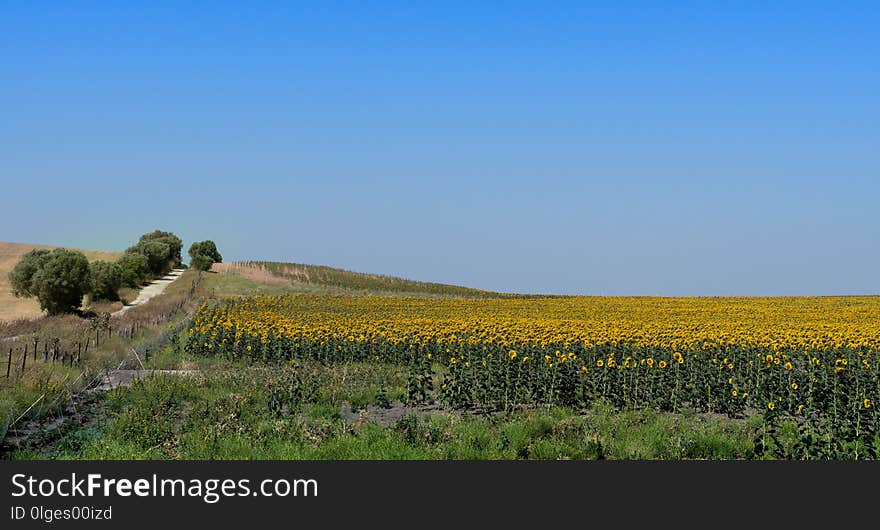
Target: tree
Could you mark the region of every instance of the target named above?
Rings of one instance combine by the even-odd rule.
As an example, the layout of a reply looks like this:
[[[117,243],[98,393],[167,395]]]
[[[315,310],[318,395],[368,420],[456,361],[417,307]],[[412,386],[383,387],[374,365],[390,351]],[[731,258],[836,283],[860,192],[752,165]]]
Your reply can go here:
[[[10,275],[14,294],[19,297],[37,297],[41,307],[51,315],[75,311],[80,307],[83,295],[91,290],[92,284],[91,271],[87,258],[80,252],[63,249],[57,249],[50,251],[33,251],[25,255]]]
[[[194,242],[188,251],[191,258],[192,257],[197,254],[201,254],[211,258],[214,262],[218,263],[222,262],[222,257],[217,248],[215,242],[210,240],[199,242]]]
[[[122,268],[117,263],[102,261],[96,261],[91,266],[92,290],[92,296],[94,300],[103,299],[113,301],[119,300],[119,296],[118,291],[122,284]]]
[[[150,233],[144,234],[139,238],[138,243],[126,250],[126,253],[134,253],[143,255],[147,260],[150,272],[158,276],[165,274],[182,262],[181,254],[182,246],[182,240],[172,233],[156,230]]]
[[[215,243],[211,240],[196,242],[192,243],[188,251],[191,261],[191,266],[201,271],[209,270],[214,263],[218,262],[222,262],[222,257],[217,248]]]
[[[215,243],[211,240],[205,240],[207,241],[193,242],[188,251],[191,261],[191,265],[198,270],[209,270],[213,264],[222,262],[222,257],[217,248]]]
[[[125,253],[117,261],[122,273],[122,285],[132,288],[137,288],[145,282],[147,276],[150,272],[149,265],[147,259],[143,254],[137,253]]]
[[[191,258],[191,267],[197,270],[201,271],[205,271],[210,270],[214,262],[209,256],[198,254]]]
[[[162,275],[166,273],[170,270],[169,259],[169,255],[170,249],[166,243],[156,240],[148,240],[137,245],[137,252],[141,254],[146,258],[150,272],[156,275]]]
[[[14,296],[19,297],[33,297],[36,293],[32,291],[32,282],[34,274],[42,267],[51,251],[44,249],[34,249],[24,255],[8,275]]]

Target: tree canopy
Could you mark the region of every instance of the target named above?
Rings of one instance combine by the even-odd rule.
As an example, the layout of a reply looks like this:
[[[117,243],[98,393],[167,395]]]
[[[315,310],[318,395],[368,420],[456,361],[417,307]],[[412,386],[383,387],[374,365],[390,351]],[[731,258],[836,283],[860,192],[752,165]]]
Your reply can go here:
[[[218,250],[214,241],[209,240],[192,243],[188,251],[191,261],[191,266],[196,269],[204,271],[210,269],[213,264],[222,262],[222,257]]]
[[[182,261],[181,253],[183,245],[182,240],[173,233],[157,230],[141,236],[135,245],[125,251],[129,254],[142,254],[146,259],[150,273],[159,276],[166,274],[172,269],[180,265]]]
[[[34,250],[25,255],[9,274],[14,296],[20,297],[37,297],[41,307],[51,315],[75,311],[80,307],[84,294],[92,290],[92,276],[89,263],[85,255],[80,252],[63,249],[49,250]]]
[[[115,262],[120,266],[122,275],[122,285],[132,288],[139,288],[145,281],[147,276],[150,272],[149,265],[147,259],[143,254],[137,253],[125,253]]]
[[[114,301],[119,300],[119,296],[118,291],[122,284],[123,273],[122,268],[117,262],[96,261],[91,265],[92,287],[92,299],[96,300],[100,299]]]

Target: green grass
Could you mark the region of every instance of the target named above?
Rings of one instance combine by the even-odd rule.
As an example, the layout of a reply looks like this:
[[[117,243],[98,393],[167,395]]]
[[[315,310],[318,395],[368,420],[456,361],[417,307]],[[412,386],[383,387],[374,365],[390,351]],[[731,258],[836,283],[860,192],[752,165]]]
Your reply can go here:
[[[73,353],[78,351],[77,343],[93,342],[96,332],[87,319],[72,314],[47,317],[21,324],[16,330],[21,334],[17,339],[0,342],[0,426],[8,415],[16,419],[44,393],[44,401],[28,411],[22,421],[47,415],[54,412],[67,401],[68,392],[78,392],[99,373],[117,368],[122,360],[132,358],[131,347],[138,347],[142,354],[164,330],[182,319],[187,310],[195,306],[197,298],[206,296],[206,289],[200,284],[190,296],[197,272],[187,271],[181,278],[169,285],[163,293],[143,305],[131,309],[122,316],[113,319],[112,324],[115,333],[111,334],[105,329],[99,329],[100,340],[98,347],[82,348],[82,364],[73,367],[43,361],[44,348],[49,344],[49,352],[56,339],[62,352]],[[5,378],[7,357],[10,347],[14,355],[10,378]],[[122,335],[119,331],[137,323],[137,334],[133,337]],[[25,372],[21,373],[21,356],[26,345],[29,349]],[[37,360],[33,358],[33,337],[39,338]],[[183,307],[175,310],[183,302]]]
[[[403,415],[387,422],[371,417],[345,420],[341,412],[343,402],[355,411],[368,407],[375,413],[382,393],[392,401],[405,395],[405,376],[394,366],[356,363],[334,367],[318,365],[254,367],[214,362],[201,366],[202,376],[157,376],[108,393],[105,400],[108,414],[105,421],[68,431],[49,447],[21,449],[12,458],[95,459],[607,459],[744,459],[754,457],[754,421],[646,411],[622,411],[600,404],[587,411],[542,408],[495,415],[481,415],[444,410],[407,409]]]

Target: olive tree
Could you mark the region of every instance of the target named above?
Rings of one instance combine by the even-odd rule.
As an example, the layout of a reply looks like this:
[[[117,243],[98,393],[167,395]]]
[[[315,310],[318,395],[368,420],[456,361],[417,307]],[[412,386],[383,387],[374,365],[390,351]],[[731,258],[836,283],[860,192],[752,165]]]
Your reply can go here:
[[[183,244],[181,239],[172,233],[156,230],[140,237],[137,244],[127,249],[126,253],[142,254],[146,259],[151,273],[158,276],[163,275],[181,264],[182,260],[181,253]]]
[[[43,265],[50,254],[50,251],[45,249],[34,249],[25,254],[10,272],[8,276],[14,296],[22,298],[32,297],[36,294],[32,290],[32,283],[33,277],[36,273]]]
[[[210,269],[213,264],[222,262],[222,257],[217,248],[215,243],[211,240],[196,242],[192,243],[188,251],[191,261],[191,266],[198,270],[205,271]]]
[[[144,283],[150,271],[149,265],[146,257],[139,253],[125,253],[117,261],[122,273],[122,285],[132,288],[137,288]]]
[[[119,300],[119,296],[118,291],[122,285],[123,274],[122,269],[119,264],[111,262],[102,261],[98,261],[91,264],[92,284],[92,297],[95,301],[100,299],[114,301]]]
[[[10,274],[14,295],[18,297],[36,297],[39,301],[41,308],[52,315],[75,311],[81,306],[83,295],[92,290],[92,277],[89,262],[81,252],[64,249],[57,249],[50,251],[31,251],[22,258]]]

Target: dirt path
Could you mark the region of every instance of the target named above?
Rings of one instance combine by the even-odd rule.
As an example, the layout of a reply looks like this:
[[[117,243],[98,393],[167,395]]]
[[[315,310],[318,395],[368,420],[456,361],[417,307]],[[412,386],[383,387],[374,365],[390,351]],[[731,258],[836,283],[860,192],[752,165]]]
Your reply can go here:
[[[84,391],[84,393],[93,393],[107,391],[120,386],[128,386],[135,380],[143,379],[150,376],[163,374],[185,376],[196,374],[198,371],[190,370],[158,370],[143,369],[139,370],[127,369],[120,369],[112,371],[105,375],[99,384]]]
[[[113,316],[118,316],[123,314],[128,310],[143,304],[155,297],[163,293],[166,287],[180,277],[186,269],[173,269],[169,274],[159,279],[155,280],[143,288],[141,290],[135,300],[116,311],[110,314]],[[0,342],[14,341],[24,335],[15,336],[0,338]]]
[[[112,316],[117,316],[122,314],[134,307],[138,306],[159,295],[163,292],[167,286],[179,278],[186,269],[174,269],[167,275],[150,283],[140,291],[136,299],[129,304],[125,305],[122,309],[112,313]]]

